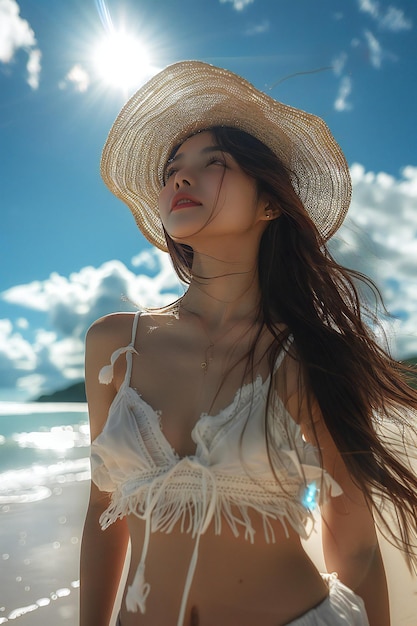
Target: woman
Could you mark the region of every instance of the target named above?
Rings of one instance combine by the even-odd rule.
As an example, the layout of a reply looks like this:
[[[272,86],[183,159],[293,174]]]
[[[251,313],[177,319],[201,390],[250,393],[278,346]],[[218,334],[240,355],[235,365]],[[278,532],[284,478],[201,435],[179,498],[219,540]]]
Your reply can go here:
[[[338,266],[328,253],[324,243],[342,223],[350,201],[350,176],[342,152],[322,119],[276,102],[233,73],[198,62],[181,62],[163,70],[129,99],[113,126],[103,151],[101,172],[108,187],[130,207],[141,231],[157,248],[168,250],[179,277],[189,286],[184,296],[167,308],[140,313],[110,315],[93,324],[87,335],[86,378],[92,437],[92,486],[84,533],[81,562],[81,626],[108,626],[130,538],[131,560],[119,618],[120,626],[230,626],[389,625],[388,592],[373,517],[413,563],[417,505],[417,479],[378,430],[385,416],[411,429],[409,408],[417,408],[417,394],[404,382],[402,369],[376,343],[364,322],[355,284],[359,276]],[[321,575],[302,548],[301,541],[314,527],[314,508],[321,508],[323,549],[329,575]],[[390,521],[379,499],[392,502],[399,519],[398,536],[390,528]]]

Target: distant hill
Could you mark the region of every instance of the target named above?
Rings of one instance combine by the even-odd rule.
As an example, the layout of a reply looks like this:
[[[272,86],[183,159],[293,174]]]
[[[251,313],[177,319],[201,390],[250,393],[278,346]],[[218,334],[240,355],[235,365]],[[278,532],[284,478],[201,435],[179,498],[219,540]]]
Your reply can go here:
[[[84,380],[64,388],[56,391],[49,394],[44,394],[35,399],[35,402],[86,402],[86,398],[85,385]]]

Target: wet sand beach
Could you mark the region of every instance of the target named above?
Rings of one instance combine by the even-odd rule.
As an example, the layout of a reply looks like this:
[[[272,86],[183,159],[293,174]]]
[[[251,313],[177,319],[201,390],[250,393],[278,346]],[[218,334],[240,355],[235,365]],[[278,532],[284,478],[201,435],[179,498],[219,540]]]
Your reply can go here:
[[[88,497],[88,482],[84,481],[78,484],[51,486],[51,497],[36,502],[8,504],[1,507],[0,542],[1,567],[0,572],[0,623],[7,623],[3,620],[13,621],[24,626],[43,626],[47,624],[65,624],[72,626],[78,625],[78,600],[79,572],[78,565],[82,525]]]

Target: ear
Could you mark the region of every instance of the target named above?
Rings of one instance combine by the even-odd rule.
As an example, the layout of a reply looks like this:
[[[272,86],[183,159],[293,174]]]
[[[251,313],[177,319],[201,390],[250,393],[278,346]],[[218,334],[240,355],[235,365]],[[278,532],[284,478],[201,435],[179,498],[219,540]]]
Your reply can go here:
[[[266,221],[271,221],[274,219],[278,218],[281,214],[281,209],[275,205],[275,207],[272,207],[269,201],[266,201],[264,206],[262,215],[261,219],[262,219]]]

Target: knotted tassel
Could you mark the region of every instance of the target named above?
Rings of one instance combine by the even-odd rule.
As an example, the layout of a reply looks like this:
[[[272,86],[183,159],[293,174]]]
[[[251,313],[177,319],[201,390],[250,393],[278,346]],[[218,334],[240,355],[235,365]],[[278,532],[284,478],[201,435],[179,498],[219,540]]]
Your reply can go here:
[[[146,611],[146,600],[149,594],[151,588],[150,584],[145,581],[145,563],[149,544],[151,529],[151,518],[152,512],[150,508],[145,520],[145,534],[141,558],[132,583],[128,588],[125,601],[126,607],[129,612],[136,612],[140,610],[143,615]],[[150,496],[148,493],[147,500],[149,506]]]
[[[99,373],[99,381],[101,384],[105,384],[107,385],[111,383],[113,378],[113,366],[110,364],[103,367],[102,368]]]
[[[146,600],[150,591],[150,584],[145,581],[145,567],[144,563],[140,563],[137,569],[132,585],[129,586],[126,597],[126,607],[129,612],[137,612],[138,608],[143,615],[146,611]]]
[[[137,352],[132,345],[129,345],[124,347],[120,348],[113,352],[111,356],[111,360],[110,364],[103,366],[99,372],[98,378],[100,383],[108,385],[112,382],[113,378],[113,373],[114,364],[121,354],[126,353],[133,353],[137,354]]]

